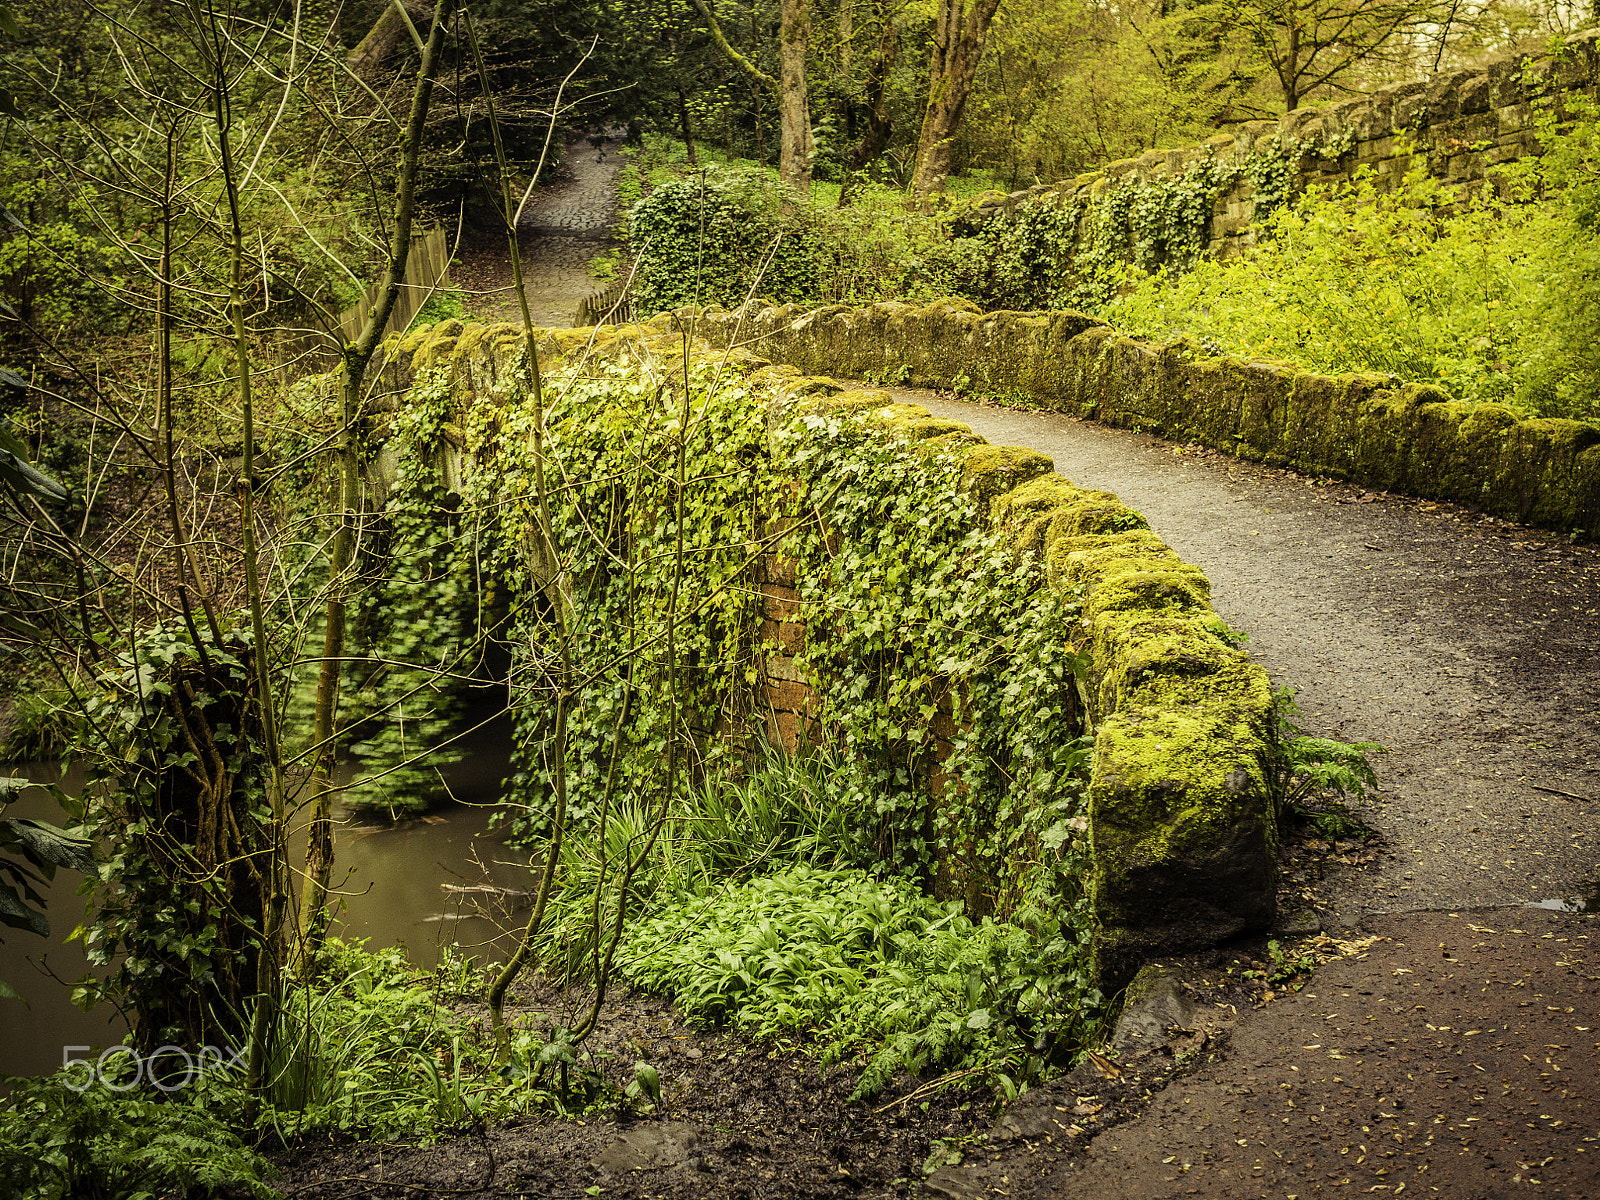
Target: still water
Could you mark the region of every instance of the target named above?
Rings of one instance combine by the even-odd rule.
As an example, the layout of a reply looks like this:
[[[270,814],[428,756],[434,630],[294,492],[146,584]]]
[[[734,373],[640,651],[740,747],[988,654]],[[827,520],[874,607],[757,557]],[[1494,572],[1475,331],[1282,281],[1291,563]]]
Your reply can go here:
[[[372,946],[404,945],[418,966],[432,967],[447,944],[471,955],[505,957],[506,930],[519,927],[527,915],[517,894],[533,886],[527,855],[505,846],[500,832],[489,830],[489,816],[508,767],[509,726],[495,723],[473,734],[464,742],[465,758],[445,771],[454,800],[423,818],[392,827],[342,821],[336,825],[335,879],[344,907],[332,929],[335,936],[368,939]],[[119,1042],[127,1029],[123,1018],[105,1005],[86,1015],[70,1005],[67,985],[90,971],[80,943],[65,940],[84,917],[84,899],[76,893],[82,877],[62,869],[46,895],[52,936],[44,941],[25,931],[0,928],[0,976],[24,995],[26,1003],[0,1000],[0,1076],[47,1073],[61,1065],[64,1046],[101,1047]],[[32,789],[4,814],[62,824],[63,814],[43,789]],[[0,774],[21,775],[41,783],[56,780],[60,772],[48,764],[0,764]],[[290,844],[303,859],[304,834],[297,832]],[[71,790],[82,782],[68,777],[62,784]]]

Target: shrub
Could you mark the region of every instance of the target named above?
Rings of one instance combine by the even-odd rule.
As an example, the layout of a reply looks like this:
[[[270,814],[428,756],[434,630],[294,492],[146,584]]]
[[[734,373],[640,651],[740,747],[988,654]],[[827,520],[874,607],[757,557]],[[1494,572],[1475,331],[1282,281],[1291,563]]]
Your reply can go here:
[[[1108,302],[1103,315],[1131,334],[1157,338],[1188,335],[1211,351],[1285,360],[1322,373],[1377,372],[1411,382],[1432,382],[1463,400],[1503,402],[1527,414],[1593,420],[1600,415],[1600,252],[1594,244],[1596,178],[1600,178],[1600,141],[1593,104],[1574,103],[1579,118],[1563,126],[1547,124],[1548,153],[1502,173],[1497,182],[1468,196],[1433,179],[1420,155],[1397,190],[1382,194],[1370,175],[1333,191],[1314,189],[1274,214],[1254,252],[1230,261],[1202,260],[1188,274],[1124,272],[1122,295]]]
[[[819,296],[812,238],[790,191],[756,170],[708,170],[697,177],[664,183],[634,205],[628,220],[628,241],[635,256],[634,301],[637,312],[647,315],[689,304],[734,307],[754,294],[784,302],[813,302]]]
[[[1067,1058],[1098,1000],[1087,980],[1087,926],[1070,926],[1031,908],[1010,924],[968,921],[959,901],[936,902],[903,878],[878,879],[859,869],[797,868],[725,887],[702,899],[688,900],[637,923],[627,941],[623,976],[638,987],[670,994],[691,1023],[730,1023],[758,1039],[814,1033],[827,1062],[857,1056],[865,1067],[855,1095],[873,1095],[897,1072],[943,1067],[1006,1080],[1036,1075],[1051,1062]]]
[[[13,1093],[0,1101],[0,1194],[44,1200],[75,1200],[81,1196],[104,1200],[132,1200],[166,1194],[214,1194],[218,1188],[237,1189],[262,1200],[278,1195],[264,1181],[274,1173],[272,1165],[245,1144],[233,1130],[201,1104],[182,1096],[167,1101],[133,1095],[96,1084],[80,1090],[80,1084],[65,1074],[12,1081]]]

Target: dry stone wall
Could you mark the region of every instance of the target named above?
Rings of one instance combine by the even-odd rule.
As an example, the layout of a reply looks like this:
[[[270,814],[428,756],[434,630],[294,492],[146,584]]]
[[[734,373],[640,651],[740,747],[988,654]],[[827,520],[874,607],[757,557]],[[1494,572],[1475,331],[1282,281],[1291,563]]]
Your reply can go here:
[[[737,345],[808,372],[948,388],[960,382],[980,393],[1216,448],[1245,458],[1387,490],[1466,504],[1523,522],[1600,538],[1600,427],[1564,419],[1525,419],[1500,404],[1459,402],[1436,388],[1374,375],[1319,376],[1287,364],[1209,355],[1187,340],[1155,345],[1124,336],[1080,312],[982,314],[969,305],[944,304],[921,307],[891,303],[861,309],[772,307],[752,303],[735,312],[684,309],[673,318],[717,346]]]
[[[1222,168],[1225,182],[1214,200],[1209,235],[1209,253],[1228,258],[1253,244],[1260,182],[1254,168],[1265,158],[1285,157],[1294,188],[1352,180],[1358,170],[1370,169],[1381,191],[1393,187],[1420,151],[1433,174],[1452,185],[1482,181],[1488,168],[1538,152],[1537,101],[1577,91],[1594,97],[1600,74],[1599,30],[1591,30],[1569,36],[1558,53],[1535,57],[1511,56],[1476,71],[1459,71],[1379,89],[1372,96],[1314,108],[1303,108],[1274,121],[1246,122],[1199,145],[1147,153],[1068,180],[1036,186],[982,203],[972,218],[979,222],[1004,217],[1032,200],[1064,206],[1092,199],[1119,185],[1175,179],[1209,158]]]

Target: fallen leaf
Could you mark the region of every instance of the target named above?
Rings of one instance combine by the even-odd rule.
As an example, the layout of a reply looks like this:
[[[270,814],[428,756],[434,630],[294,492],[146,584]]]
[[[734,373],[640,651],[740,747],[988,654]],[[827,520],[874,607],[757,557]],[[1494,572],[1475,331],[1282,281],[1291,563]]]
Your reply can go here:
[[[1094,1050],[1087,1051],[1087,1056],[1092,1064],[1101,1075],[1107,1078],[1116,1079],[1121,1077],[1122,1071],[1116,1065]]]

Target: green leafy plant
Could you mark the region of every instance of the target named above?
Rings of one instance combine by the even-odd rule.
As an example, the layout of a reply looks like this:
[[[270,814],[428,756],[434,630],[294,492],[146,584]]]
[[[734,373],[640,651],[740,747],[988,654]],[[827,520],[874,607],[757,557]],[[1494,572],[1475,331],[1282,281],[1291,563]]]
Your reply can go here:
[[[472,320],[472,315],[468,309],[468,296],[457,288],[441,288],[432,293],[413,318],[408,328],[415,328],[432,324],[449,319]]]
[[[623,976],[641,988],[669,993],[689,1020],[703,1024],[728,1023],[758,1039],[813,1036],[825,1062],[856,1058],[863,1069],[855,1095],[875,1094],[897,1072],[943,1068],[989,1079],[1035,1076],[1050,1062],[1060,1062],[1099,997],[1083,989],[1061,988],[1062,975],[1086,964],[1087,935],[1044,938],[1030,925],[968,921],[959,902],[936,902],[903,878],[878,878],[858,869],[820,870],[802,866],[690,898],[635,925],[623,948]]]
[[[913,449],[866,414],[822,408],[800,414],[785,432],[784,456],[805,483],[796,508],[818,512],[820,523],[798,526],[784,548],[797,564],[802,620],[829,635],[809,640],[797,659],[819,698],[818,727],[835,731],[854,768],[836,781],[866,848],[883,860],[927,878],[943,871],[945,886],[965,893],[972,913],[1005,915],[1031,892],[1031,875],[1053,859],[1036,851],[1043,831],[1081,814],[1082,794],[1073,782],[1087,755],[1076,678],[1082,667],[1071,626],[1078,597],[1044,585],[1040,572],[983,522],[962,477],[959,457],[935,446]],[[1059,849],[1068,858],[1086,851],[1079,839],[1068,839]]]
[[[1579,97],[1562,122],[1546,119],[1546,155],[1499,171],[1494,183],[1466,194],[1435,179],[1419,153],[1398,188],[1386,191],[1369,171],[1342,188],[1313,188],[1289,204],[1270,189],[1256,194],[1261,241],[1251,253],[1225,261],[1199,260],[1190,271],[1125,272],[1102,312],[1123,330],[1149,338],[1190,337],[1212,352],[1285,360],[1328,375],[1363,372],[1438,386],[1460,400],[1503,403],[1530,415],[1595,419],[1600,362],[1592,352],[1600,305],[1590,269],[1593,241],[1586,227],[1587,181],[1593,174],[1596,110]],[[1256,165],[1272,180],[1288,170],[1292,147]]]
[[[273,1200],[278,1194],[267,1184],[277,1171],[207,1106],[200,1095],[156,1098],[130,1093],[120,1078],[79,1089],[66,1074],[10,1081],[10,1094],[0,1098],[0,1193],[37,1200],[145,1200],[174,1193],[215,1195],[220,1190],[241,1191],[260,1200]]]
[[[434,974],[417,970],[398,947],[372,951],[334,939],[326,943],[320,976],[286,997],[266,1074],[267,1090],[261,1121],[283,1141],[314,1132],[344,1131],[377,1140],[441,1138],[466,1124],[552,1104],[551,1094],[531,1074],[509,1074],[496,1068],[492,1046],[440,998],[460,984],[460,965],[447,962]]]
[[[459,513],[460,497],[446,490],[438,465],[444,446],[448,387],[438,376],[413,388],[410,401],[393,421],[391,448],[397,463],[379,534],[368,551],[379,579],[361,595],[355,622],[356,640],[366,658],[355,666],[349,719],[357,737],[352,746],[362,773],[344,795],[347,807],[393,818],[425,810],[444,793],[440,769],[461,756],[449,741],[463,709],[463,695],[484,625],[477,610],[479,595],[475,577],[477,523]]]
[[[51,929],[44,911],[45,901],[38,889],[53,880],[58,866],[85,873],[94,870],[93,844],[49,823],[23,818],[0,818],[0,925],[20,929],[48,938]],[[13,802],[30,782],[21,778],[0,775],[0,813]],[[0,979],[0,999],[22,999],[19,993],[8,983]]]
[[[708,171],[697,178],[664,183],[633,205],[628,218],[628,240],[634,254],[633,298],[636,310],[645,315],[690,304],[731,307],[743,302],[752,291],[782,301],[814,300],[819,291],[809,232],[797,215],[782,212],[786,197],[782,187],[758,172]]]
[[[111,968],[105,978],[84,980],[74,998],[85,1006],[110,998],[133,1012],[138,1048],[147,1053],[161,1045],[243,1044],[248,997],[256,992],[267,898],[259,861],[266,853],[270,818],[252,699],[257,680],[249,635],[236,628],[221,645],[196,645],[183,630],[157,627],[136,638],[132,647],[103,670],[85,707],[84,731],[73,751],[85,765],[84,833],[110,846],[84,887],[91,895],[89,920],[77,931],[91,965]]]
[[[1266,767],[1267,784],[1279,822],[1295,819],[1324,822],[1331,832],[1350,820],[1343,812],[1343,802],[1362,799],[1379,785],[1369,757],[1387,752],[1383,746],[1374,742],[1347,743],[1334,739],[1307,736],[1295,720],[1300,714],[1293,689],[1282,687],[1274,690],[1274,733]],[[1336,805],[1333,812],[1319,812],[1311,806],[1318,803]]]

